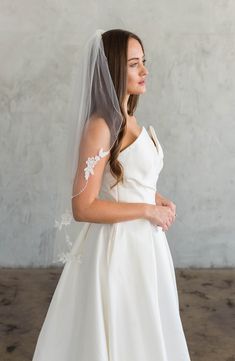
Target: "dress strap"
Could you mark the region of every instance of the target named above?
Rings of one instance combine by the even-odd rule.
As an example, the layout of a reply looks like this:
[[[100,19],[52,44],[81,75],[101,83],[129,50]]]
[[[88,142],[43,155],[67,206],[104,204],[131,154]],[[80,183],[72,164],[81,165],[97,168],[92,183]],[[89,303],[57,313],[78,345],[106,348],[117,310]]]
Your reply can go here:
[[[148,130],[148,132],[156,147],[159,154],[162,159],[163,159],[164,155],[163,150],[159,141],[156,135],[156,133],[154,127],[151,125],[149,125]]]
[[[148,130],[150,136],[153,141],[153,142],[156,147],[159,153],[159,143],[157,138],[156,133],[153,127],[154,126],[149,125]]]

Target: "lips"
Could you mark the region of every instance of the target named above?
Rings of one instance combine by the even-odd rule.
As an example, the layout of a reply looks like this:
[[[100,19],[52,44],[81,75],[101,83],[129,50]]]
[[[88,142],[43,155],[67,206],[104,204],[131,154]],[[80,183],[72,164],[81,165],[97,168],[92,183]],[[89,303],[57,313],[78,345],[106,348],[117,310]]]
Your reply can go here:
[[[142,81],[137,84],[144,85],[145,83],[145,81]]]

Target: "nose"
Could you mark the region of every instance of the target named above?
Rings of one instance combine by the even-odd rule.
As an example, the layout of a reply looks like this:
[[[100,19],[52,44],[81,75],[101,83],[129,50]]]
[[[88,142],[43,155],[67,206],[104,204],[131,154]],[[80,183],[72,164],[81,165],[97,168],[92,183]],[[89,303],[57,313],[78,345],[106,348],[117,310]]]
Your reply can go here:
[[[143,64],[141,72],[142,74],[147,75],[149,74],[149,72],[145,65]]]

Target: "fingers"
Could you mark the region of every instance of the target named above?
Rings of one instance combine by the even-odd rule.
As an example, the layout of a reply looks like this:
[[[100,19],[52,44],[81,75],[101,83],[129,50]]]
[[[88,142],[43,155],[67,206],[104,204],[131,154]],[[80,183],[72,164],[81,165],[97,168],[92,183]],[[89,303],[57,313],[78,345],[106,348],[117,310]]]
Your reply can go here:
[[[175,218],[175,213],[169,208],[167,216],[169,222],[172,223],[174,222]]]
[[[173,202],[170,202],[170,206],[166,207],[162,206],[163,207],[157,207],[156,205],[157,215],[157,220],[154,220],[154,224],[156,222],[158,222],[157,224],[161,227],[163,231],[168,231],[169,228],[175,220],[176,215],[175,211],[176,207]]]
[[[173,222],[175,220],[176,214],[176,206],[173,212],[172,208],[171,211],[171,215]]]
[[[170,220],[166,219],[162,224],[162,228],[164,231],[168,231],[169,228],[171,224]]]
[[[169,210],[168,216],[167,218],[163,223],[162,227],[164,231],[168,231],[169,229],[169,228],[175,220],[176,215],[170,208]]]
[[[162,229],[164,232],[169,230],[169,226],[167,224],[163,224],[165,225],[162,227]]]
[[[169,203],[169,206],[173,213],[174,215],[176,212],[176,206],[171,200]]]

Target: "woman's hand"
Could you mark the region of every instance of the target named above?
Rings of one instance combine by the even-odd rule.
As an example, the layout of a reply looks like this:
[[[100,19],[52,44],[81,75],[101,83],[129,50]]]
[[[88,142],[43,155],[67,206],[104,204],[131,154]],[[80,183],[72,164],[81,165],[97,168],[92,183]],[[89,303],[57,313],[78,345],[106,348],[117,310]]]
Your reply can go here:
[[[146,213],[146,217],[153,225],[162,227],[163,231],[167,231],[175,219],[175,214],[173,210],[168,206],[164,206],[148,204],[147,210]]]
[[[168,199],[164,197],[159,193],[156,193],[155,199],[156,203],[156,205],[164,206],[168,206],[167,207],[171,208],[175,216],[176,214],[176,206],[173,202]]]

